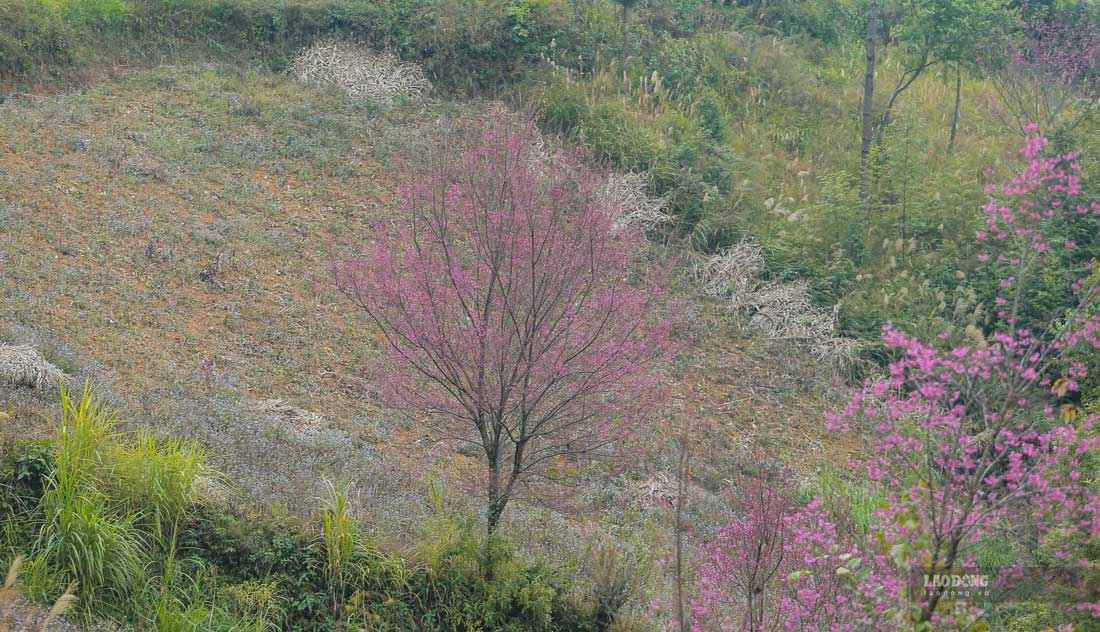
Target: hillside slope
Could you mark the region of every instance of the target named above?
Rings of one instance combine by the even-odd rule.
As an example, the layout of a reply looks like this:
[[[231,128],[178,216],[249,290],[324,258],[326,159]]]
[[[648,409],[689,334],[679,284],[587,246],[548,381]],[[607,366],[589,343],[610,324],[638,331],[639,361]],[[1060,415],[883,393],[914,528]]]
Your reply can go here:
[[[330,280],[330,263],[355,251],[367,222],[385,221],[393,211],[395,186],[449,125],[480,110],[478,102],[410,102],[385,108],[348,100],[343,94],[298,85],[280,75],[243,73],[228,67],[165,68],[134,73],[70,94],[10,99],[0,107],[0,250],[3,339],[11,343],[34,343],[77,380],[87,376],[108,390],[132,420],[161,432],[199,440],[239,490],[262,506],[277,501],[296,510],[301,498],[319,496],[322,475],[348,479],[360,490],[370,522],[397,536],[415,519],[427,479],[450,481],[476,507],[478,462],[371,404],[364,394],[376,340]],[[690,418],[706,439],[698,470],[717,484],[742,462],[750,468],[760,448],[779,453],[809,473],[820,459],[837,460],[836,439],[823,432],[821,414],[841,391],[824,370],[792,350],[742,337],[724,307],[701,299],[684,273],[679,294],[695,313],[696,346],[686,353],[670,387],[669,407],[641,449],[645,456],[612,488],[668,470],[680,423]],[[47,433],[53,397],[9,393],[23,421]],[[553,500],[556,507],[574,512],[608,482],[604,466],[580,474],[584,489]]]

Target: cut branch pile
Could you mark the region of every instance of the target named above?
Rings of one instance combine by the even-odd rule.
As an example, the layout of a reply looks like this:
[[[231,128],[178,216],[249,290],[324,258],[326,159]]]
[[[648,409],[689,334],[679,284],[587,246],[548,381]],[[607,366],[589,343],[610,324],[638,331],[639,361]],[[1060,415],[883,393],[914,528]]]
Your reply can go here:
[[[58,385],[65,378],[65,374],[58,368],[46,360],[37,349],[29,345],[19,346],[0,346],[0,382],[33,388],[42,389]]]
[[[613,172],[608,175],[605,187],[599,197],[599,202],[609,210],[615,219],[614,224],[617,230],[628,227],[637,227],[647,231],[672,221],[672,217],[666,213],[667,199],[663,197],[654,198],[647,195],[645,176],[639,173],[619,173]]]
[[[289,65],[289,73],[301,82],[340,86],[353,98],[360,98],[380,102],[389,102],[395,95],[422,96],[430,91],[431,85],[423,68],[415,63],[402,62],[394,53],[387,51],[376,51],[356,42],[341,39],[330,38],[321,40],[298,52]]]
[[[707,295],[728,300],[730,309],[739,315],[748,318],[750,327],[768,339],[790,341],[807,348],[815,360],[829,365],[836,374],[849,373],[857,360],[860,347],[858,340],[837,336],[836,329],[839,311],[839,304],[828,310],[815,306],[811,300],[809,284],[801,279],[789,282],[771,281],[764,278],[765,262],[762,246],[757,242],[746,240],[732,246],[723,252],[707,259],[695,270]]]

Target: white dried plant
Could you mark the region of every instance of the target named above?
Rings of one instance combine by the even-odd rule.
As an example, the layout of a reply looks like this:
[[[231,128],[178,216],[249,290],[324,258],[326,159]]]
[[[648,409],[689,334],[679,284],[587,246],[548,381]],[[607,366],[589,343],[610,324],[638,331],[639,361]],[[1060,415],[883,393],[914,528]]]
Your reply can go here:
[[[648,231],[658,226],[672,221],[672,217],[666,212],[668,201],[663,197],[650,197],[646,191],[646,180],[644,175],[636,172],[622,173],[613,172],[608,175],[605,185],[598,198],[598,203],[608,210],[614,218],[613,227],[617,230],[629,227],[636,227]]]
[[[45,359],[37,349],[29,345],[18,346],[0,346],[0,383],[6,383],[40,389],[56,386],[65,378],[65,374],[58,368]]]
[[[299,51],[289,64],[289,73],[301,82],[341,86],[352,98],[361,98],[381,102],[389,102],[395,95],[422,96],[431,91],[431,84],[423,68],[417,64],[402,61],[392,52],[375,50],[354,41],[335,38],[325,38]]]
[[[851,375],[858,358],[860,341],[837,336],[839,304],[829,310],[813,305],[808,282],[801,279],[793,281],[769,281],[764,278],[765,262],[762,246],[755,241],[745,240],[704,261],[696,270],[706,294],[727,300],[730,309],[739,315],[748,318],[750,328],[768,339],[789,341],[805,347],[814,359],[829,366],[835,375]]]
[[[830,337],[815,340],[810,349],[811,355],[816,361],[829,367],[834,376],[843,376],[850,380],[854,375],[862,345],[861,341],[852,338],[840,337]]]
[[[810,321],[814,319],[814,307],[810,298],[808,284],[803,279],[790,282],[776,282],[767,284],[750,293],[740,301],[740,307],[748,309],[751,313],[751,325],[768,337],[801,337]]]
[[[309,436],[325,428],[326,424],[323,417],[316,413],[296,407],[278,398],[253,401],[249,407],[256,414],[267,417],[280,424],[285,431],[292,436],[301,437]]]
[[[762,246],[758,243],[747,239],[737,243],[717,255],[709,258],[695,270],[702,283],[704,292],[709,296],[729,299],[736,305],[740,303],[750,294],[759,288],[762,283],[762,275],[765,269],[765,262]]]

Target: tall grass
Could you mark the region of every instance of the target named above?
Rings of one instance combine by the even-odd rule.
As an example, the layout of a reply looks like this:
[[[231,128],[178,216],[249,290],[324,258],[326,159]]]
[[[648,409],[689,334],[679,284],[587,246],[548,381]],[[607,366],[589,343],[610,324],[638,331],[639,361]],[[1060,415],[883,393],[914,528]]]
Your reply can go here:
[[[109,603],[124,611],[141,586],[147,557],[148,540],[138,528],[140,513],[116,513],[111,499],[103,491],[110,449],[117,437],[115,431],[116,419],[104,405],[94,397],[86,384],[79,402],[75,402],[63,388],[61,422],[55,445],[55,465],[40,503],[43,520],[34,553],[65,581],[79,581],[87,602],[98,601]]]
[[[197,502],[198,496],[196,481],[208,472],[202,454],[195,445],[170,438],[157,438],[147,431],[139,431],[131,442],[118,444],[112,455],[110,490],[113,496],[124,503],[128,511],[140,516],[161,544],[170,535],[168,531],[177,523],[185,510]]]
[[[885,495],[880,491],[871,492],[866,481],[857,478],[852,472],[844,470],[837,466],[825,465],[807,491],[809,495],[821,498],[835,515],[842,516],[847,519],[848,526],[861,533],[867,533],[871,528],[874,521],[874,514],[885,506]]]
[[[36,6],[45,13],[56,16],[75,26],[83,26],[90,23],[105,24],[121,24],[134,10],[127,0],[35,0],[30,6]]]
[[[168,552],[165,575],[172,573],[175,556],[175,527],[187,509],[196,502],[195,480],[205,471],[202,455],[189,444],[157,438],[148,433],[125,434],[118,431],[118,416],[85,386],[78,399],[62,388],[60,421],[53,447],[54,462],[38,505],[37,519],[41,522],[33,548],[35,570],[53,579],[57,586],[78,580],[86,604],[94,602],[99,610],[123,616],[132,615],[144,587],[156,546]]]
[[[357,541],[359,534],[357,525],[350,513],[346,487],[326,479],[328,497],[323,499],[321,543],[325,557],[325,576],[333,588],[333,611],[335,616],[339,611],[345,587],[352,571],[351,566],[356,555]]]

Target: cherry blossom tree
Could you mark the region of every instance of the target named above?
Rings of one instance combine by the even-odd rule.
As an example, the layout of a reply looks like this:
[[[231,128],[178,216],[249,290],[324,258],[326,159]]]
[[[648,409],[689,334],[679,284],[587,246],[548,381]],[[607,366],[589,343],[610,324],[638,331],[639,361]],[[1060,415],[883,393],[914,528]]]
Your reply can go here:
[[[641,229],[622,224],[600,200],[606,180],[565,150],[549,156],[531,123],[501,116],[495,127],[470,131],[460,156],[439,161],[427,176],[413,179],[401,189],[401,220],[394,226],[376,226],[361,257],[337,267],[336,278],[344,293],[363,311],[384,340],[384,362],[377,373],[376,390],[383,403],[411,414],[440,436],[475,444],[485,456],[488,533],[493,536],[505,507],[531,473],[560,457],[593,451],[620,437],[654,397],[660,366],[673,350],[669,321],[655,314],[659,289],[627,283],[644,238]]]
[[[1024,309],[1049,283],[1051,262],[1077,245],[1057,236],[1065,222],[1100,221],[1100,204],[1079,204],[1080,177],[1075,155],[1048,156],[1046,139],[1031,135],[1021,151],[1029,163],[1011,183],[988,186],[985,229],[975,233],[983,251],[977,259],[1000,279],[988,330],[955,328],[929,343],[886,325],[882,340],[896,355],[885,378],[855,392],[845,409],[828,417],[832,431],[868,433],[874,437],[873,456],[859,464],[867,475],[868,491],[885,500],[870,524],[870,537],[859,539],[840,529],[817,501],[801,509],[774,487],[743,490],[736,518],[704,547],[695,606],[697,630],[902,630],[971,629],[1028,576],[1051,578],[1072,589],[1086,587],[1082,573],[1090,570],[1086,545],[1100,537],[1100,502],[1096,490],[1095,458],[1100,449],[1100,419],[1061,403],[1087,373],[1079,352],[1100,348],[1100,312],[1096,305],[1100,272],[1087,263],[1063,277],[1077,298],[1074,308],[1040,318]],[[1023,563],[996,568],[980,565],[979,551],[988,542],[1016,540],[1051,553],[1042,568],[1025,569]],[[1071,590],[1058,593],[1064,616],[1100,616],[1096,595]],[[948,584],[920,579],[964,574],[984,577],[992,594],[959,594]],[[852,578],[852,585],[838,584],[837,577]]]
[[[781,631],[884,630],[902,587],[892,572],[888,558],[876,554],[849,531],[838,525],[818,499],[802,507],[795,502],[793,488],[779,481],[757,478],[740,485],[735,492],[731,521],[704,545],[696,569],[695,596],[692,601],[693,632],[776,632]]]
[[[1043,134],[1052,134],[1060,123],[1072,130],[1095,105],[1100,95],[1100,27],[1089,16],[1060,10],[1052,15],[1039,14],[1032,16],[1015,42],[994,41],[983,51],[981,63],[994,81],[1003,109],[1000,114],[1006,127],[1026,136],[1029,123],[1038,125]]]
[[[876,516],[875,527],[899,568],[930,575],[990,572],[978,566],[977,552],[984,541],[1025,536],[1042,545],[1059,541],[1056,556],[1070,565],[1080,561],[1084,542],[1100,536],[1100,500],[1083,475],[1082,459],[1100,447],[1096,418],[1057,406],[1058,399],[1075,390],[1087,367],[1073,360],[1075,348],[1100,348],[1100,321],[1094,309],[1098,276],[1089,264],[1068,280],[1079,300],[1066,314],[1049,314],[1046,322],[1024,322],[1018,317],[1030,298],[1043,289],[1032,278],[1060,249],[1075,249],[1074,242],[1052,242],[1060,224],[1082,216],[1100,218],[1100,204],[1079,204],[1080,179],[1075,155],[1046,156],[1047,140],[1032,135],[1021,151],[1029,162],[1023,173],[1006,185],[988,187],[992,200],[984,207],[987,227],[975,236],[987,248],[978,258],[1001,278],[995,302],[996,323],[987,336],[971,329],[966,337],[944,333],[938,345],[916,339],[887,325],[882,333],[885,344],[900,355],[889,367],[889,377],[855,394],[846,408],[829,420],[832,430],[868,429],[877,439],[876,456],[864,464],[872,485],[886,497],[886,504]],[[986,607],[945,594],[948,587],[934,586],[927,591],[913,586],[908,597],[913,606],[907,617],[918,623],[951,627],[981,618]],[[1004,587],[1023,572],[1019,566],[999,570],[991,583]],[[1098,604],[1076,603],[1075,609],[1093,609]]]

